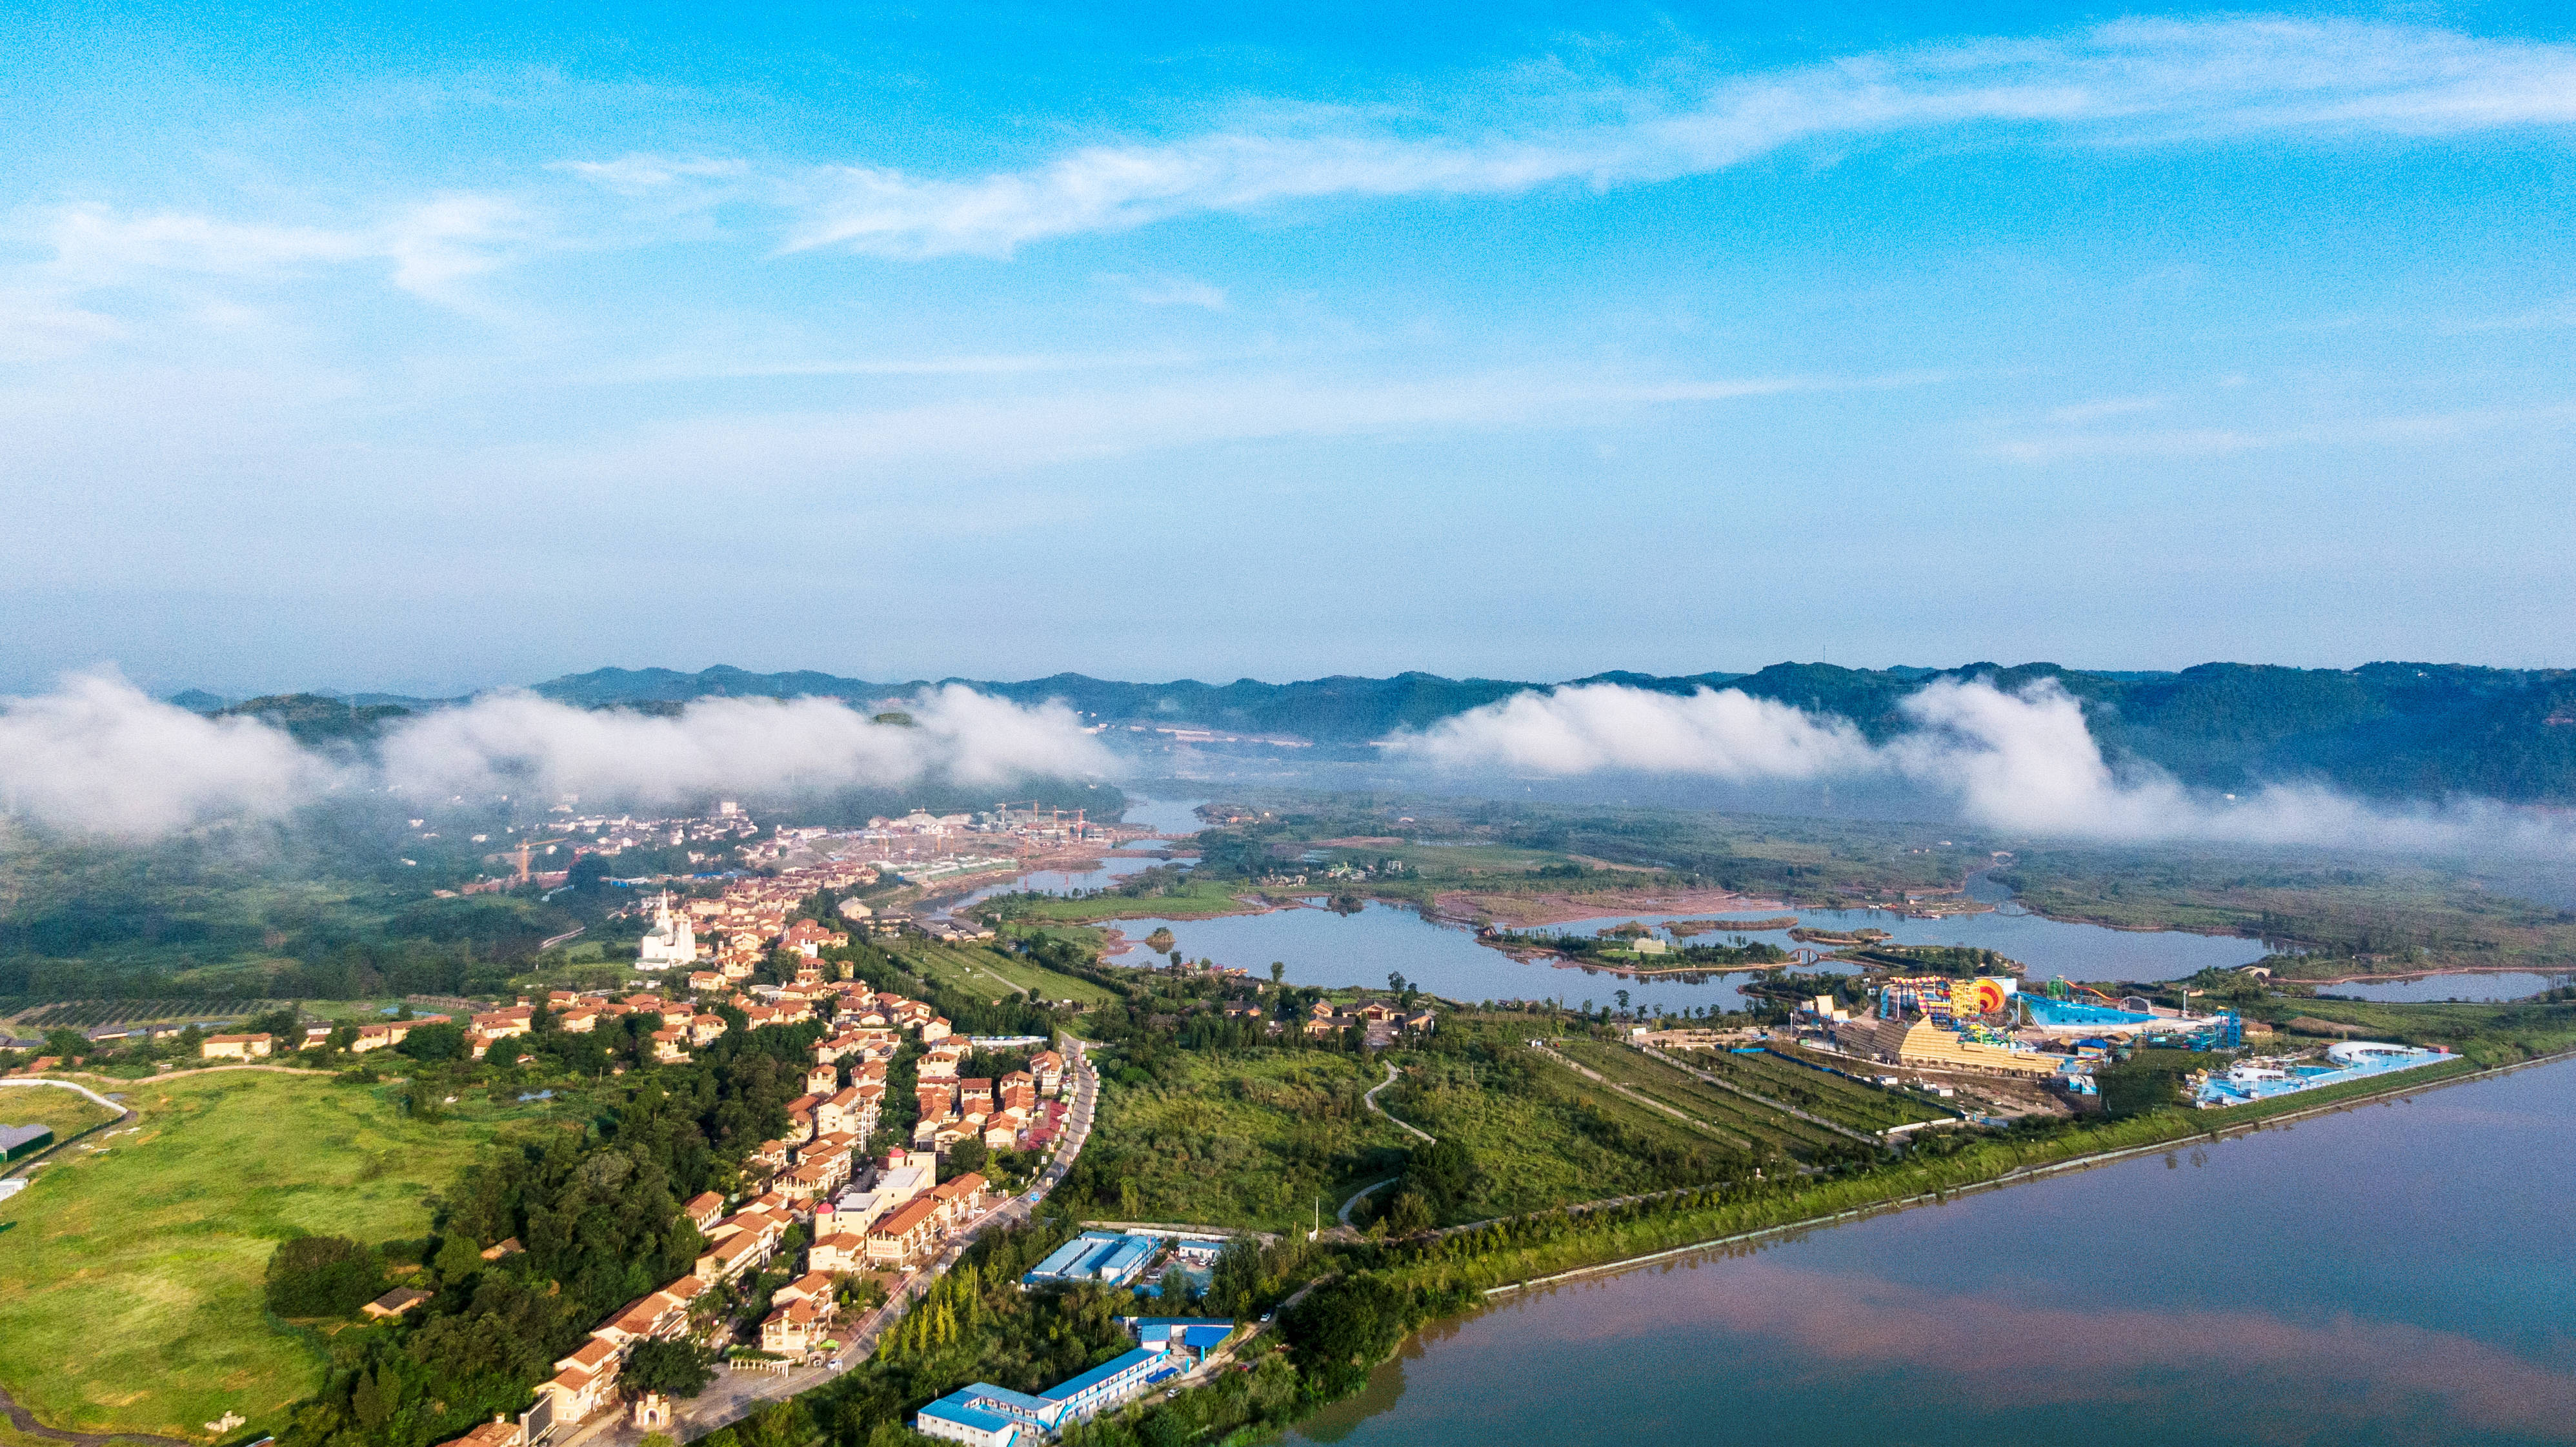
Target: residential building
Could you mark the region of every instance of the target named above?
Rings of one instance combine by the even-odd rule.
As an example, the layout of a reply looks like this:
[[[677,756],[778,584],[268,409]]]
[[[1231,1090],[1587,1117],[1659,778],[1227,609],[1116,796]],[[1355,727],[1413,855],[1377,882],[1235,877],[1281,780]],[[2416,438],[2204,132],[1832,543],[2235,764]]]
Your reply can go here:
[[[868,1232],[866,1254],[870,1264],[904,1265],[926,1254],[935,1245],[942,1219],[941,1203],[934,1199],[918,1198],[897,1209],[874,1225]]]
[[[275,1042],[269,1033],[253,1034],[217,1035],[206,1038],[201,1045],[201,1058],[251,1060],[269,1058]]]

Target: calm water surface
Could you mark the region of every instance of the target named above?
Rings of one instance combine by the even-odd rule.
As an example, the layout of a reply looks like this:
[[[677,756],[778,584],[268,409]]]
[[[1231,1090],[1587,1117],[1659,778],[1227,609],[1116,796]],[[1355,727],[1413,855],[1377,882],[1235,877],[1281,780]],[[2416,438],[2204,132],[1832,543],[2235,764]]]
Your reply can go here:
[[[1357,1447],[1482,1447],[1486,1444],[1760,1443],[1764,1446],[2165,1447],[2179,1443],[2514,1444],[2576,1441],[2576,1234],[2567,1230],[2566,1187],[2576,1180],[2576,1067],[2557,1065],[2196,1148],[1810,1234],[1753,1251],[1703,1257],[1526,1295],[1426,1332],[1374,1378],[1368,1393],[1306,1424],[1295,1439]]]
[[[1372,902],[1354,916],[1313,908],[1195,921],[1150,918],[1120,922],[1130,941],[1168,927],[1183,955],[1246,968],[1259,977],[1277,960],[1290,983],[1311,986],[1382,986],[1394,972],[1433,994],[1469,1002],[1522,999],[1609,1004],[1622,989],[1638,1009],[1742,1008],[1744,975],[1642,981],[1602,971],[1520,962],[1475,942],[1468,930],[1429,923],[1413,910]],[[2003,912],[1914,921],[1883,911],[1747,909],[1734,912],[1743,917],[1794,915],[1803,923],[1826,929],[1881,928],[1906,944],[1963,944],[1996,950],[2029,966],[2028,978],[2161,980],[2252,962],[2266,953],[2260,941],[2164,932],[2127,932]],[[1192,812],[1198,801],[1132,800],[1124,818],[1171,834],[1201,827]],[[1031,876],[1012,886],[1061,893],[1100,886],[1149,862],[1114,859],[1106,872]],[[1688,915],[1614,915],[1554,927],[1584,933],[1633,919],[1658,927]],[[1981,876],[1971,881],[1970,894],[1994,902],[2010,894]],[[1784,929],[1748,936],[1793,948]]]
[[[2501,973],[2432,975],[2419,980],[2372,983],[2349,983],[2319,986],[2317,993],[2384,1002],[2468,1001],[2491,1002],[2520,999],[2569,983],[2571,976],[2516,972]]]

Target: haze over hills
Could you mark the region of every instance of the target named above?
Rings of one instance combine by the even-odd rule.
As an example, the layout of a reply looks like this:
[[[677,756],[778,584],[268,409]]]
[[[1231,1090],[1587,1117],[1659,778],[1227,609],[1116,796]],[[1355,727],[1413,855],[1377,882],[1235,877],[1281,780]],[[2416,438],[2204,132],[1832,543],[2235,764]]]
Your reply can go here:
[[[2052,681],[2083,704],[2085,722],[2108,758],[2149,761],[2190,785],[2225,790],[2307,779],[2382,799],[2434,799],[2467,793],[2517,803],[2576,803],[2576,672],[2394,662],[2341,670],[2214,662],[2174,672],[2078,670],[2045,663],[1875,670],[1783,662],[1748,674],[1716,672],[1677,676],[1611,672],[1554,684],[1408,673],[1385,678],[1339,676],[1285,683],[1122,682],[1069,673],[1022,681],[944,679],[1024,704],[1058,700],[1097,722],[1203,728],[1352,748],[1432,725],[1527,690],[1609,683],[1674,696],[1720,688],[1851,721],[1874,744],[1912,728],[1899,704],[1935,681],[1984,678],[2009,691]],[[935,681],[869,681],[814,671],[761,673],[721,666],[700,670],[602,668],[533,685],[537,695],[576,706],[671,709],[699,699],[829,697],[865,703],[913,694]],[[235,704],[194,690],[172,700],[190,708],[256,713],[310,741],[363,735],[399,713],[458,702],[362,694],[332,702],[314,694]]]

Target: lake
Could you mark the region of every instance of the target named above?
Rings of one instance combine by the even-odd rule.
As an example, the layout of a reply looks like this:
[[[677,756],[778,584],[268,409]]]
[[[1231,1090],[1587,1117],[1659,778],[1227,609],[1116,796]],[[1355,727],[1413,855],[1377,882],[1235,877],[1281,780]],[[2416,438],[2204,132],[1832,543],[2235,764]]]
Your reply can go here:
[[[2491,1002],[2522,999],[2568,983],[2572,977],[2566,974],[2546,975],[2526,971],[2465,974],[2436,974],[2415,980],[2319,985],[2318,994],[2384,1002],[2470,1001]]]
[[[1383,986],[1393,972],[1432,994],[1466,1002],[1525,999],[1608,1005],[1624,989],[1634,1009],[1744,1009],[1740,987],[1751,975],[1641,980],[1602,971],[1519,961],[1477,942],[1466,928],[1430,923],[1414,910],[1371,901],[1355,916],[1312,907],[1202,920],[1138,919],[1118,923],[1131,942],[1168,927],[1184,957],[1243,967],[1265,979],[1271,961],[1283,963],[1287,982],[1307,987]],[[2004,911],[1913,921],[1885,911],[1787,910],[1749,906],[1735,912],[1746,917],[1794,914],[1802,923],[1825,929],[1881,928],[1906,944],[1962,944],[1994,949],[2028,966],[2028,979],[2164,980],[2252,962],[2266,954],[2260,941],[2169,932],[2120,931]],[[1077,875],[1032,875],[984,893],[1017,887],[1060,893],[1097,887],[1153,861],[1110,860],[1106,871]],[[1125,818],[1170,834],[1196,829],[1195,802],[1131,800]],[[1659,928],[1685,915],[1613,915],[1552,927],[1586,933],[1633,919]],[[1995,903],[2010,893],[1980,876],[1970,882],[1971,895]],[[1789,949],[1794,945],[1784,930],[1749,935]],[[1846,967],[1827,965],[1824,972],[1849,973]]]
[[[1297,1440],[1353,1447],[1479,1447],[1499,1441],[1593,1444],[1759,1442],[1765,1446],[2166,1447],[2179,1442],[2489,1445],[2576,1441],[2576,1234],[2566,1230],[2565,1184],[2576,1178],[2576,1068],[2562,1064],[1887,1216],[1752,1249],[1703,1255],[1517,1296],[1419,1335],[1354,1398],[1290,1433]]]

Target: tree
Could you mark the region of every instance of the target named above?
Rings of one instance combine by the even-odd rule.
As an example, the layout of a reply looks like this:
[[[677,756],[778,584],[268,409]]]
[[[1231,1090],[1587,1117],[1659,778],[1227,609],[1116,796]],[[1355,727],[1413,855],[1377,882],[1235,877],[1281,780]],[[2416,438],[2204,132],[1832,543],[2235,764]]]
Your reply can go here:
[[[692,1342],[673,1340],[647,1340],[634,1344],[621,1371],[621,1384],[635,1391],[657,1393],[677,1400],[698,1397],[715,1375],[716,1352]]]
[[[988,1149],[981,1139],[969,1137],[957,1141],[950,1149],[948,1163],[954,1176],[982,1170],[989,1160]]]
[[[1298,1365],[1314,1376],[1322,1392],[1338,1396],[1363,1384],[1370,1369],[1400,1340],[1409,1326],[1405,1293],[1374,1273],[1364,1273],[1315,1289],[1296,1305],[1281,1314],[1280,1323]]]
[[[1444,1138],[1413,1151],[1401,1185],[1404,1194],[1420,1196],[1433,1215],[1445,1214],[1474,1189],[1479,1173],[1471,1152],[1454,1138]]]
[[[1159,926],[1146,937],[1145,943],[1149,949],[1157,953],[1169,953],[1176,947],[1176,937],[1169,928]]]
[[[269,1258],[263,1290],[269,1307],[277,1316],[299,1318],[350,1316],[384,1289],[376,1255],[355,1240],[337,1236],[306,1236],[283,1242]]]
[[[433,1268],[443,1282],[460,1282],[482,1270],[485,1264],[472,1236],[460,1231],[450,1230],[444,1237],[433,1261]]]
[[[1275,988],[1283,982],[1285,966],[1283,961],[1273,961],[1270,966],[1270,976]]]
[[[1390,1237],[1404,1237],[1428,1230],[1435,1224],[1430,1206],[1418,1191],[1405,1190],[1398,1193],[1390,1204],[1384,1219],[1387,1233]]]
[[[395,1052],[423,1063],[436,1063],[464,1058],[468,1053],[463,1026],[450,1023],[416,1027],[394,1046]]]
[[[1177,1262],[1165,1271],[1159,1283],[1158,1305],[1165,1311],[1175,1311],[1185,1309],[1191,1297],[1191,1283],[1187,1270]]]

